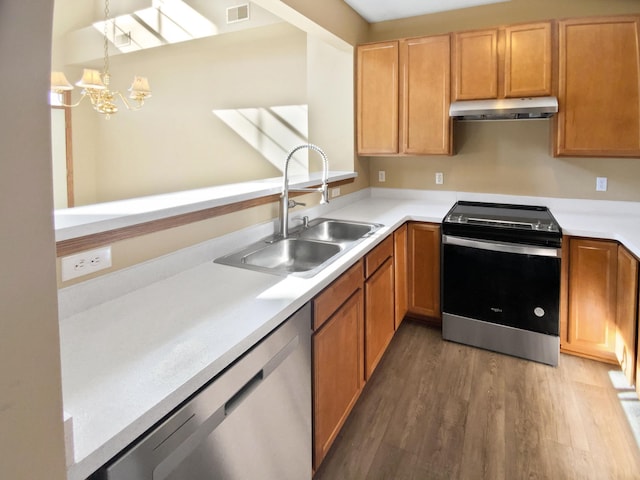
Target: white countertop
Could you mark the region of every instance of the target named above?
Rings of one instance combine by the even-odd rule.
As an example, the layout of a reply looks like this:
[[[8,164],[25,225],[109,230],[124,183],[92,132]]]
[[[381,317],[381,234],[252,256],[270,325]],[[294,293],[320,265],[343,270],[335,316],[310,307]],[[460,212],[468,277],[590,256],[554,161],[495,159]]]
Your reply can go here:
[[[457,199],[547,204],[562,227],[565,234],[615,239],[626,245],[636,256],[640,257],[640,204],[621,202],[598,202],[556,199],[537,199],[447,192],[443,193],[372,189],[371,196],[358,191],[355,202],[344,201],[342,208],[330,212],[330,217],[381,223],[385,226],[314,277],[307,279],[291,276],[285,278],[217,264],[207,261],[94,306],[62,318],[60,323],[64,410],[73,417],[74,463],[68,469],[68,480],[84,479],[139,436],[323,289],[363,255],[404,222],[410,220],[439,223]],[[217,251],[210,259],[229,252]],[[614,208],[624,214],[611,214]]]
[[[278,177],[247,182],[196,189],[95,204],[66,209],[59,209],[54,212],[55,231],[56,241],[60,241],[183,214],[280,193],[282,188],[282,178]],[[289,177],[290,188],[303,188],[320,183],[321,175],[318,171],[307,174]],[[330,171],[328,175],[329,183],[357,177],[356,172]]]

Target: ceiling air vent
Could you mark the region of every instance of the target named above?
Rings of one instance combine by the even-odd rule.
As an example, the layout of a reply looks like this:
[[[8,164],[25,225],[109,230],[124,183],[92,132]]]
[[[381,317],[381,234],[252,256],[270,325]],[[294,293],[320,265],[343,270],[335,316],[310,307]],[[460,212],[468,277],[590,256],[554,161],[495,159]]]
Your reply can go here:
[[[230,7],[226,9],[226,18],[227,24],[230,24],[239,22],[244,21],[249,19],[249,4],[243,4]]]

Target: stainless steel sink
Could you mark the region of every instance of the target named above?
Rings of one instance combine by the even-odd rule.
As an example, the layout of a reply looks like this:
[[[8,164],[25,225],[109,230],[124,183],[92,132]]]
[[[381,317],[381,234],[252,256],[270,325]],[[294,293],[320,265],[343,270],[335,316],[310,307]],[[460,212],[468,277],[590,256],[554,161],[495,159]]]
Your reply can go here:
[[[290,238],[288,238],[269,245],[255,252],[248,254],[242,258],[242,262],[247,264],[264,268],[273,269],[284,270],[288,272],[298,272],[307,271],[317,267],[341,251],[341,247],[336,244]]]
[[[300,238],[317,240],[338,243],[352,242],[360,239],[372,233],[381,226],[378,224],[321,218],[310,222],[308,227],[299,231],[298,236]]]
[[[378,224],[321,218],[309,222],[308,226],[292,230],[288,238],[282,238],[277,236],[269,237],[233,253],[215,259],[216,263],[227,265],[284,276],[291,274],[304,277],[311,277],[317,273],[362,240],[383,226]]]

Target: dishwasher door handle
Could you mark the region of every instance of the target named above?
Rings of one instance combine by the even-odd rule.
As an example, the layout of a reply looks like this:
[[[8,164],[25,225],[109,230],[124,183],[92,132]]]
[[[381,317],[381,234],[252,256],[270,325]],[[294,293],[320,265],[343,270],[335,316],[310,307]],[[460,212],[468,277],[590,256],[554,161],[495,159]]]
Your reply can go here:
[[[224,408],[225,417],[229,415],[241,404],[244,399],[248,397],[255,388],[263,381],[264,377],[264,370],[261,370],[253,377],[242,387],[225,403]]]

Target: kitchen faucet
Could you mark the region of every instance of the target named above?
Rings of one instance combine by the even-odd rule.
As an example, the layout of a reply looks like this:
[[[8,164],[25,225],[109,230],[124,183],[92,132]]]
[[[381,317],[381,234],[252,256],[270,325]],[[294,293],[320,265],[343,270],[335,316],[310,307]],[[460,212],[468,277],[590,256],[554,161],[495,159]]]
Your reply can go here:
[[[288,214],[289,208],[293,208],[298,205],[305,205],[304,203],[298,202],[289,199],[289,192],[322,192],[322,198],[320,204],[324,204],[328,203],[328,160],[326,155],[321,148],[313,144],[304,144],[296,147],[289,152],[284,164],[283,177],[283,185],[280,200],[280,235],[283,239],[288,237]],[[288,183],[288,169],[289,163],[293,155],[299,150],[305,148],[315,151],[321,155],[323,163],[322,183],[321,187],[315,188],[302,188],[290,189]]]

